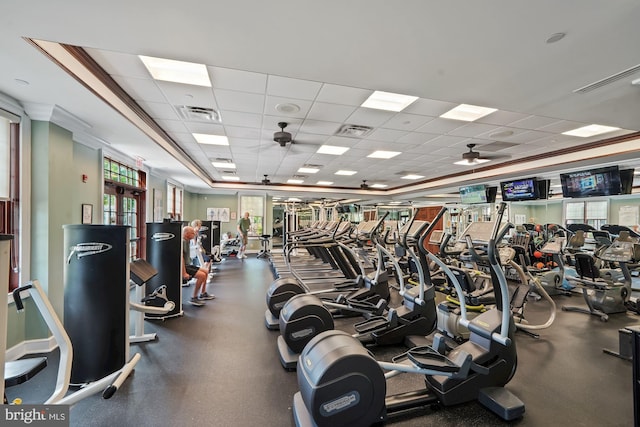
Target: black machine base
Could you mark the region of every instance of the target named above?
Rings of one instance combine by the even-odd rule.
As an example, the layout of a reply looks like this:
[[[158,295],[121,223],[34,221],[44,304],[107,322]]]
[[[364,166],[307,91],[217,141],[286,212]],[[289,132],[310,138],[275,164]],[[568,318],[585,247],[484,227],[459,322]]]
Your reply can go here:
[[[266,310],[265,313],[265,325],[268,330],[279,330],[279,318],[277,318],[272,314],[270,310]]]
[[[292,352],[286,343],[283,337],[279,336],[277,340],[277,344],[280,360],[283,367],[287,370],[292,371],[296,371],[299,355],[299,354]]]
[[[487,387],[479,390],[478,401],[484,406],[493,412],[504,420],[509,421],[522,417],[525,411],[525,405],[519,398],[503,387]]]

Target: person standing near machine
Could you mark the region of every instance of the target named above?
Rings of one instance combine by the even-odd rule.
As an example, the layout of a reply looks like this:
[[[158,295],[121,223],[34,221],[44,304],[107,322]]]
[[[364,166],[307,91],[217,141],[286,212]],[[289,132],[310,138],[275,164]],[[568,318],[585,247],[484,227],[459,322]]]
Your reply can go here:
[[[243,259],[246,258],[245,252],[248,241],[248,234],[251,224],[250,217],[249,219],[250,214],[249,212],[245,212],[243,217],[238,221],[237,229],[241,236],[242,241],[238,256],[239,259]]]

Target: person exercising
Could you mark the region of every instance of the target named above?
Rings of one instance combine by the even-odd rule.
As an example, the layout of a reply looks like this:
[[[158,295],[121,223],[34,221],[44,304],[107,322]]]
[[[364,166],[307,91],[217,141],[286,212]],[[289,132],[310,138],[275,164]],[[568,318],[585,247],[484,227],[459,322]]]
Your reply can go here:
[[[190,241],[195,238],[196,233],[193,227],[189,226],[185,226],[182,231],[182,278],[189,281],[192,277],[196,280],[192,296],[189,301],[190,304],[196,306],[204,306],[204,300],[210,300],[215,298],[215,296],[207,293],[206,290],[206,283],[208,275],[208,271],[204,269],[192,264],[192,260],[190,254]]]
[[[241,235],[242,240],[238,256],[239,259],[243,259],[246,258],[245,252],[248,241],[248,234],[251,224],[250,217],[249,219],[250,214],[249,212],[245,212],[243,217],[238,221],[237,227],[238,231]]]

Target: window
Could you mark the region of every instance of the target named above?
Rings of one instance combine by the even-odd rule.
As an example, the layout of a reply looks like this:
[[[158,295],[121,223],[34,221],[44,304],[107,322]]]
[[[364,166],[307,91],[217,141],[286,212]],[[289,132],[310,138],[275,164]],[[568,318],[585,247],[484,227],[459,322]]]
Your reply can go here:
[[[14,235],[11,245],[10,258],[9,292],[18,287],[19,279],[20,231],[19,227],[20,209],[19,197],[20,185],[20,175],[19,171],[20,159],[19,145],[20,123],[20,118],[3,110],[0,110],[0,233]]]
[[[144,173],[119,162],[105,157],[103,162],[105,181],[103,203],[103,224],[118,225],[125,225],[130,227],[130,241],[131,247],[130,255],[132,259],[144,257],[144,239],[142,235],[144,228],[144,214],[146,177]]]
[[[250,212],[251,226],[249,233],[249,236],[259,236],[263,235],[264,219],[264,207],[265,205],[263,196],[240,196],[240,211],[238,216],[239,218],[243,216],[245,212]]]
[[[608,200],[595,200],[593,201],[571,202],[565,202],[565,214],[566,224],[588,224],[599,230],[602,226],[608,222]]]
[[[169,217],[177,221],[181,221],[182,219],[183,189],[173,184],[167,182],[167,213]]]

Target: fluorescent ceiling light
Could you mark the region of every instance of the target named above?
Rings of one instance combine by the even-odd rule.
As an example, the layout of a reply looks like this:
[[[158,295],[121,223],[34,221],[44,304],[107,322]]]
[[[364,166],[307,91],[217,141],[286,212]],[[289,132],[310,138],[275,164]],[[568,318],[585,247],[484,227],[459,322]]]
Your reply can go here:
[[[331,185],[334,183],[331,181],[319,181],[318,180],[317,185]]]
[[[288,202],[301,202],[301,199],[293,197],[291,197],[286,200]]]
[[[292,184],[301,184],[305,181],[304,180],[298,179],[289,179],[288,178],[287,183]]]
[[[621,129],[617,127],[602,126],[602,125],[593,124],[586,126],[582,127],[562,133],[564,135],[574,136],[581,137],[588,137],[602,134],[614,131]]]
[[[345,170],[340,170],[336,172],[335,171],[335,175],[342,175],[349,176],[353,175],[357,173],[357,171]]]
[[[389,186],[386,184],[381,184],[378,183],[370,185],[370,188],[385,188]]]
[[[219,145],[228,146],[229,142],[227,137],[222,135],[218,135],[204,134],[194,133],[192,134],[198,143],[202,144],[215,145]]]
[[[240,179],[239,177],[235,176],[222,176],[222,179],[226,181],[239,181]]]
[[[200,64],[173,60],[146,56],[138,56],[141,60],[153,78],[159,80],[200,86],[211,87],[211,83],[205,64]]]
[[[480,118],[497,111],[497,109],[471,105],[465,104],[461,104],[456,107],[441,115],[440,117],[442,118],[466,121],[474,121]]]
[[[217,168],[224,169],[236,169],[236,165],[234,163],[220,162],[212,162],[212,165]]]
[[[401,152],[383,151],[379,150],[374,152],[367,156],[367,157],[372,158],[389,159],[401,154]]]
[[[401,201],[393,201],[389,202],[389,205],[398,205],[402,203]]]
[[[415,174],[409,174],[402,177],[400,178],[403,179],[412,180],[424,178],[424,176]]]
[[[464,159],[453,163],[457,165],[467,166],[471,166],[480,164],[485,163],[490,161],[490,159],[482,158],[477,158],[473,159]]]
[[[375,91],[360,107],[384,110],[397,112],[401,111],[409,105],[418,99],[418,97],[379,91]]]
[[[318,168],[304,167],[300,167],[297,172],[300,173],[305,173],[314,174],[318,172],[319,170]]]
[[[345,152],[349,150],[349,147],[334,146],[328,145],[322,145],[317,151],[317,153],[322,154],[341,155],[345,153]]]

